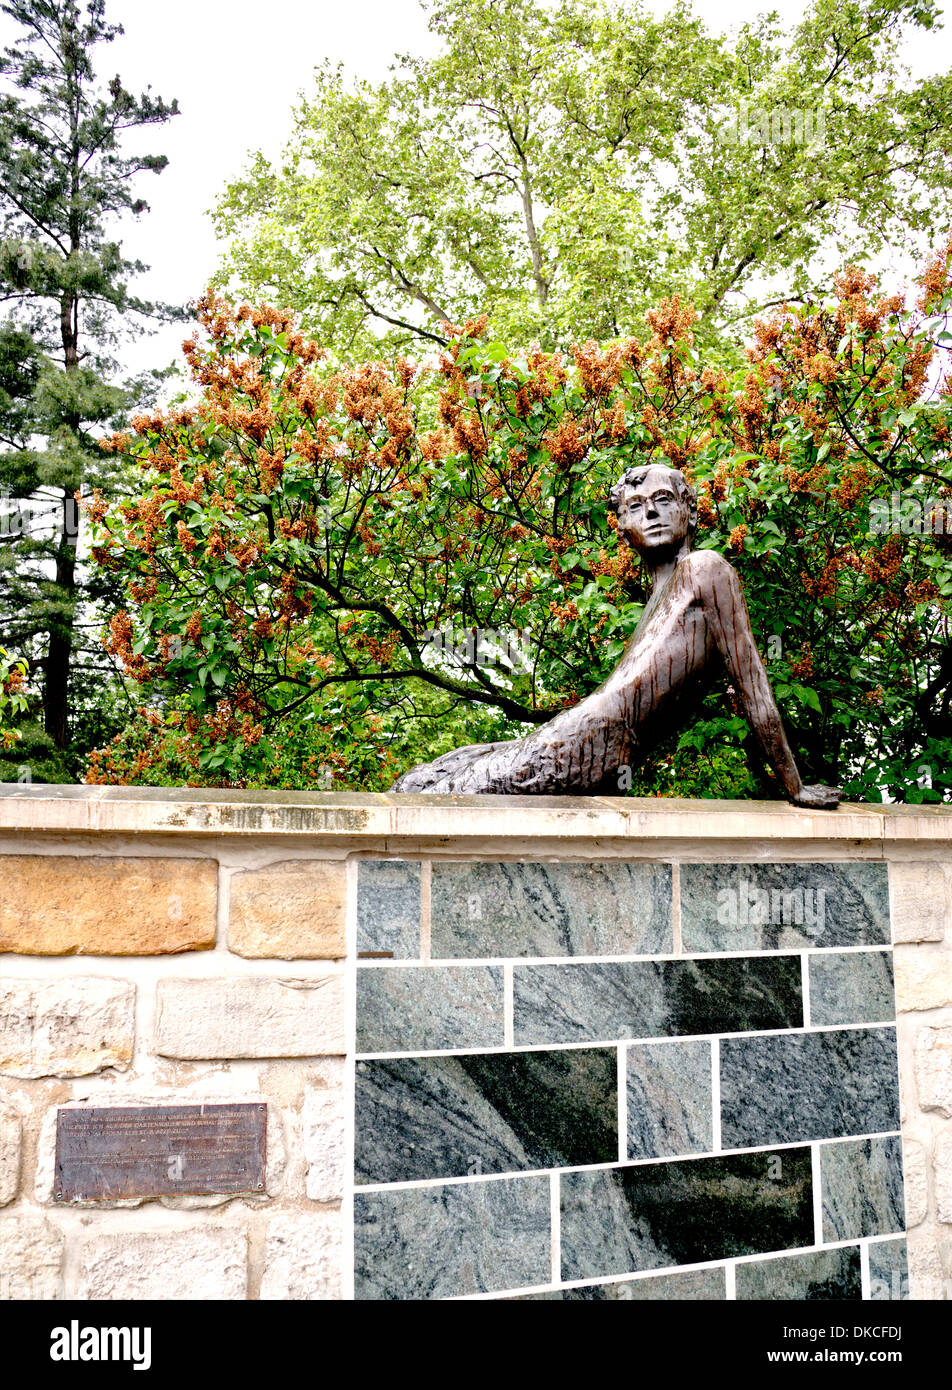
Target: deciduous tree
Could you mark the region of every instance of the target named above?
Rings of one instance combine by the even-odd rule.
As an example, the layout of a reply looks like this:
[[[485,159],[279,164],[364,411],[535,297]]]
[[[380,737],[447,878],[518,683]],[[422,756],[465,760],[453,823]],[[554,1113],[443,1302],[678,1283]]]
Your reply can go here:
[[[639,0],[429,0],[430,24],[442,45],[436,58],[403,57],[385,83],[353,82],[326,66],[296,111],[294,133],[282,162],[259,156],[218,203],[217,227],[233,243],[221,283],[293,310],[320,342],[350,360],[374,352],[375,334],[416,351],[444,338],[440,325],[488,312],[498,335],[512,345],[568,346],[572,341],[628,335],[645,310],[676,293],[697,308],[697,337],[733,357],[753,315],[773,300],[810,299],[829,289],[832,270],[850,260],[865,265],[886,246],[926,250],[945,231],[952,173],[952,75],[913,81],[901,66],[903,34],[937,26],[938,10],[930,0],[811,0],[800,23],[787,34],[774,14],[743,26],[735,41],[711,32],[680,2],[658,18]]]
[[[288,730],[313,711],[312,749],[345,748],[339,780],[364,779],[379,755],[382,778],[414,760],[405,733],[416,693],[429,692],[413,755],[482,738],[493,720],[497,736],[542,722],[595,687],[612,670],[642,611],[645,583],[631,551],[618,545],[607,504],[610,485],[628,465],[653,456],[683,468],[699,491],[699,544],[726,553],[743,577],[754,626],[807,779],[845,785],[848,796],[921,800],[952,794],[952,652],[948,608],[952,593],[952,380],[948,372],[952,240],[926,270],[917,304],[877,292],[874,278],[851,266],[837,277],[834,297],[809,306],[779,306],[758,322],[747,365],[734,373],[704,362],[695,339],[696,313],[675,298],[650,311],[639,338],[522,355],[485,338],[486,318],[446,330],[450,345],[422,372],[404,360],[335,369],[283,311],[207,298],[199,311],[207,336],[187,352],[200,389],[196,402],[138,417],[109,447],[136,457],[146,476],[141,497],[117,507],[96,501],[97,561],[125,583],[129,604],[112,620],[110,648],[152,700],[157,727],[173,731],[197,778],[266,781]],[[619,790],[737,792],[770,785],[746,767],[747,726],[721,689],[680,739],[619,781]],[[91,775],[149,779],[149,753],[124,759],[122,741]],[[468,738],[459,736],[465,711],[474,711]]]

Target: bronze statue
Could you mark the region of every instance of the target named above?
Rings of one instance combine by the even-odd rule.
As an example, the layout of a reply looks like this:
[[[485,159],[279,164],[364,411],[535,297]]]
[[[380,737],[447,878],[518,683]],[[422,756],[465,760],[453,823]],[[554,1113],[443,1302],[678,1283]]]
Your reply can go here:
[[[634,765],[693,712],[723,662],[747,719],[786,796],[799,806],[835,809],[841,794],[838,788],[802,784],[752,631],[741,584],[728,562],[714,550],[691,552],[697,517],[696,494],[681,472],[664,464],[652,463],[627,470],[610,492],[620,539],[637,549],[650,575],[651,593],[636,630],[612,674],[593,693],[523,738],[460,748],[405,773],[391,788],[397,792],[610,795],[619,791],[621,770]]]

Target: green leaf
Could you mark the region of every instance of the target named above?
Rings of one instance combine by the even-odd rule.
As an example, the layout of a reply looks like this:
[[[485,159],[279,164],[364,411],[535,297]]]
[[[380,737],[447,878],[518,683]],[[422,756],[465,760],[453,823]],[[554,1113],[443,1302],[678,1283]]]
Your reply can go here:
[[[792,691],[801,704],[821,714],[822,708],[819,697],[816,691],[809,687],[803,686],[794,682],[791,686]]]

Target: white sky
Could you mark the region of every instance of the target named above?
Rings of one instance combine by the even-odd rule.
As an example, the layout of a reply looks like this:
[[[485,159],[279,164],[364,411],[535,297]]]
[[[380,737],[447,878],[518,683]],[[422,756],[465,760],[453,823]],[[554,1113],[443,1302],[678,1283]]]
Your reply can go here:
[[[259,148],[276,157],[290,134],[292,106],[299,91],[309,89],[314,65],[326,59],[342,62],[351,73],[370,79],[383,79],[396,52],[426,53],[436,47],[417,0],[164,0],[146,6],[141,0],[107,0],[107,18],[124,25],[125,35],[99,50],[100,74],[105,80],[117,71],[130,91],[150,86],[167,99],[177,97],[182,113],[166,126],[145,130],[140,148],[169,156],[169,166],[161,176],[142,175],[136,190],[151,203],[151,212],[122,231],[125,253],[153,267],[135,286],[142,295],[180,303],[199,295],[220,258],[207,212],[224,184],[244,167],[248,153]],[[797,0],[749,0],[729,4],[696,0],[695,9],[712,28],[729,29],[766,10],[776,10],[785,22],[795,23],[804,8]],[[922,36],[907,50],[907,60],[917,74],[952,68],[952,29]],[[129,369],[163,364],[176,355],[183,329],[177,326],[131,346],[125,357]],[[0,15],[0,42],[8,41],[13,23]],[[667,0],[651,0],[656,11],[668,8]]]

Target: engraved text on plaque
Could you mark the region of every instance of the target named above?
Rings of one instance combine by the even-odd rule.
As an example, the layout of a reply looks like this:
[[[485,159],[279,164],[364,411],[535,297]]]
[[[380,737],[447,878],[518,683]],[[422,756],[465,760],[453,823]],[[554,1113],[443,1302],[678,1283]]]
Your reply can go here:
[[[155,1196],[258,1192],[264,1189],[266,1161],[266,1106],[251,1103],[107,1108],[61,1108],[57,1114],[55,1198],[59,1201],[118,1199]]]

